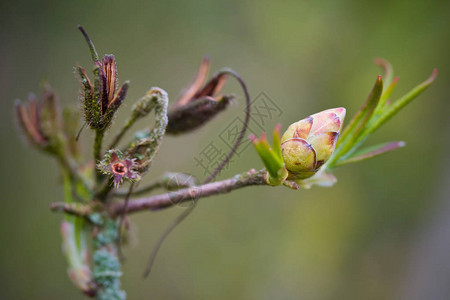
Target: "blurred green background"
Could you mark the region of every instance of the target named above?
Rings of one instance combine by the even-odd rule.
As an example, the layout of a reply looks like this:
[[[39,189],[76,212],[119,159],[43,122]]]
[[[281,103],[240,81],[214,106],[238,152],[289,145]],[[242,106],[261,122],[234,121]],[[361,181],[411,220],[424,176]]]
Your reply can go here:
[[[330,107],[344,106],[352,116],[363,102],[380,71],[371,61],[380,56],[391,61],[400,80],[394,96],[399,96],[428,77],[435,66],[439,69],[439,78],[429,89],[370,139],[369,144],[393,140],[405,140],[408,147],[379,158],[337,170],[338,184],[333,187],[294,191],[283,188],[253,187],[201,201],[199,207],[166,241],[148,280],[141,280],[144,265],[157,237],[182,209],[178,207],[155,213],[140,213],[130,218],[138,240],[124,250],[128,258],[124,266],[123,285],[132,299],[425,299],[450,299],[450,223],[449,121],[450,29],[449,23],[450,1],[254,1],[19,1],[0,2],[0,57],[1,153],[0,299],[83,299],[66,276],[66,264],[61,252],[59,226],[62,215],[49,212],[49,203],[62,200],[63,193],[56,164],[48,157],[26,147],[18,136],[12,115],[14,98],[25,99],[30,91],[39,92],[41,80],[47,79],[57,91],[64,106],[79,107],[77,82],[72,67],[77,63],[91,69],[89,50],[75,25],[82,23],[92,37],[100,54],[115,53],[120,81],[131,80],[132,88],[112,130],[122,124],[132,104],[153,85],[166,89],[172,102],[192,79],[204,54],[211,56],[213,72],[223,67],[233,68],[246,80],[252,97],[263,91],[283,110],[282,116],[268,120],[264,127],[269,131],[280,121],[284,128],[305,116]],[[219,134],[237,116],[243,116],[244,101],[241,95],[232,107],[208,126],[194,134],[165,140],[146,182],[168,170],[190,172],[203,179],[202,171],[193,160],[212,140],[220,146]],[[252,148],[247,148],[220,177],[222,178],[262,165]],[[85,146],[90,145],[93,134],[86,129],[81,139]],[[226,90],[242,95],[238,85],[230,81]]]

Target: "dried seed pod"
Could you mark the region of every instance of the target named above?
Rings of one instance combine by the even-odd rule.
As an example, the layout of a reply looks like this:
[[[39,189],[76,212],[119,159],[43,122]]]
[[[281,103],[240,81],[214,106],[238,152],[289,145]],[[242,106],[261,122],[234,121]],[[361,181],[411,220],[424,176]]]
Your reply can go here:
[[[23,104],[18,100],[16,100],[15,105],[16,117],[19,127],[29,143],[41,150],[54,153],[60,150],[62,139],[61,133],[62,129],[61,113],[59,108],[59,104],[54,93],[51,89],[49,85],[46,85],[41,97],[38,101],[34,95],[35,94],[30,94],[27,104]]]
[[[81,99],[83,107],[85,120],[91,129],[100,130],[105,131],[111,123],[115,113],[124,100],[129,86],[129,81],[125,81],[118,91],[117,89],[118,85],[117,68],[115,58],[113,54],[107,54],[100,60],[93,44],[84,29],[79,27],[86,39],[90,48],[94,64],[93,74],[94,74],[93,84],[88,77],[85,70],[79,66],[75,68],[81,82]]]
[[[210,63],[209,58],[204,58],[197,74],[193,82],[182,94],[171,110],[168,115],[169,121],[167,129],[167,133],[172,134],[179,134],[195,130],[205,124],[222,111],[225,110],[234,98],[232,95],[218,95],[222,89],[227,79],[227,75],[223,73],[219,73],[205,84],[204,83],[206,79]]]

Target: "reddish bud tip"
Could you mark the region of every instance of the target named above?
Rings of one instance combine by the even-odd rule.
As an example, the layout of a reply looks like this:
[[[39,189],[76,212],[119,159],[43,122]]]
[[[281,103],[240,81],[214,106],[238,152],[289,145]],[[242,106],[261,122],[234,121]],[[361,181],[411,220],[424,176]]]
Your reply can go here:
[[[428,85],[432,83],[433,83],[437,76],[438,72],[437,68],[434,68],[431,75],[430,76],[424,83],[423,81],[423,84]]]
[[[275,132],[276,132],[280,133],[281,129],[281,125],[282,127],[281,123],[278,123],[275,127]]]
[[[267,134],[266,133],[262,133],[260,139],[260,141],[267,141]]]
[[[438,72],[437,68],[434,68],[431,75],[428,80],[429,82],[433,82],[436,78],[438,74]]]

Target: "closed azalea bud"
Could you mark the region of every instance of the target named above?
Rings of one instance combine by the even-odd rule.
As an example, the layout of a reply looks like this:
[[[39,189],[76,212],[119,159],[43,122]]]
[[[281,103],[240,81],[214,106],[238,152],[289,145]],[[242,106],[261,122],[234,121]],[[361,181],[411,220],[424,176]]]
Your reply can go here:
[[[289,179],[304,179],[313,176],[319,169],[331,156],[335,148],[337,139],[341,130],[346,112],[344,108],[336,108],[323,111],[310,116],[289,126],[282,137],[281,142],[282,155],[287,169],[290,174]]]

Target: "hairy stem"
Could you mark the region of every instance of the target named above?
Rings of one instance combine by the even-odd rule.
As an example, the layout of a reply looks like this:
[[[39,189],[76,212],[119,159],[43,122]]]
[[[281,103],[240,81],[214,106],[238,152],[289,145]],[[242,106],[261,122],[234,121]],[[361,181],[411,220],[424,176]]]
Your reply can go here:
[[[97,130],[96,132],[94,144],[94,155],[95,163],[96,163],[101,160],[101,152],[102,144],[104,136],[104,131],[102,130]]]
[[[145,117],[155,108],[155,125],[152,134],[157,141],[156,147],[158,147],[161,139],[165,132],[168,120],[167,115],[168,97],[166,92],[159,88],[153,87],[150,91],[133,105],[131,115],[122,128],[119,133],[115,136],[108,149],[111,149],[117,146],[117,145],[125,134],[134,124],[138,120]]]
[[[97,164],[100,160],[101,162],[101,152],[102,144],[104,136],[104,131],[102,130],[97,130],[95,135],[94,146],[94,163]],[[96,173],[96,178],[97,182],[100,182],[103,176],[103,174],[96,168],[95,167]]]

